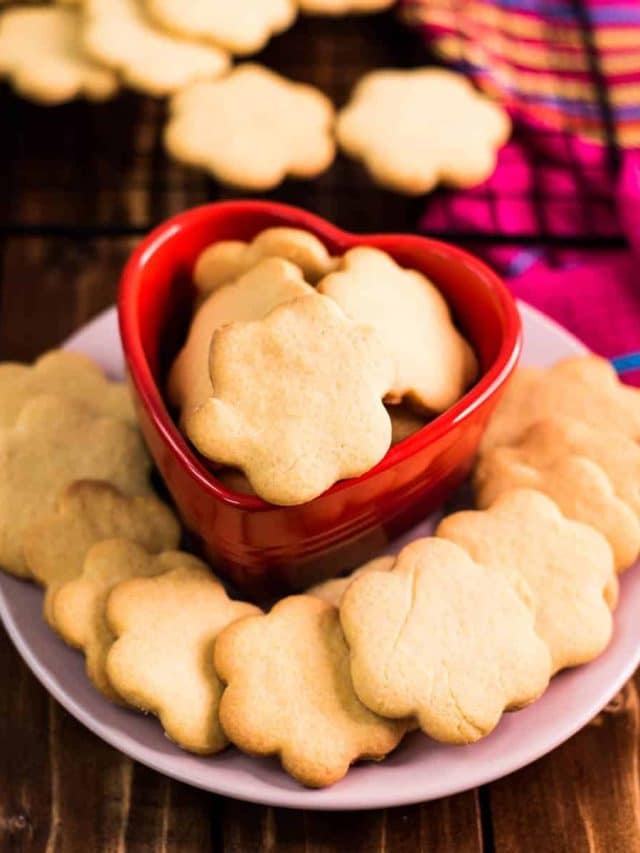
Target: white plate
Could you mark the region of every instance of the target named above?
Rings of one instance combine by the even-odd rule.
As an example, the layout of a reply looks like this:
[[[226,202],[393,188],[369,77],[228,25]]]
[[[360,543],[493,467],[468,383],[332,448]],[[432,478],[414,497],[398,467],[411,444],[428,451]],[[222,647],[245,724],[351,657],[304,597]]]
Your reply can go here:
[[[204,758],[188,755],[166,740],[156,720],[110,704],[92,689],[84,673],[83,659],[48,630],[41,618],[42,593],[36,586],[5,576],[0,576],[0,615],[12,640],[29,667],[50,693],[74,716],[105,741],[135,759],[167,775],[218,794],[271,805],[311,809],[362,809],[397,806],[442,797],[493,781],[537,759],[564,741],[594,717],[632,675],[640,660],[640,572],[637,565],[623,576],[621,600],[616,616],[615,636],[607,652],[590,665],[563,673],[555,679],[542,699],[523,711],[505,716],[495,732],[483,741],[467,747],[453,747],[435,743],[417,733],[408,737],[394,754],[380,764],[364,763],[353,767],[345,779],[333,787],[317,791],[307,791],[282,772],[276,760],[248,758],[232,748],[218,756]],[[583,352],[585,347],[560,327],[524,304],[521,309],[525,330],[524,363],[546,365],[568,355]],[[68,346],[94,356],[114,376],[124,375],[115,311],[111,309],[92,321],[68,342]],[[428,521],[410,535],[423,534],[431,528]]]

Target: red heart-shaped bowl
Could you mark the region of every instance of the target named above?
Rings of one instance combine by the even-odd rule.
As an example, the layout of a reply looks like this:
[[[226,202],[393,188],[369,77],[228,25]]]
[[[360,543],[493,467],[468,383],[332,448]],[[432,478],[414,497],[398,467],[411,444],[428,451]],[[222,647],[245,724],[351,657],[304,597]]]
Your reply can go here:
[[[207,205],[182,213],[156,228],[138,247],[124,269],[119,294],[119,320],[124,351],[134,391],[141,430],[184,523],[219,570],[250,596],[303,588],[320,579],[334,575],[376,554],[391,540],[439,505],[468,474],[483,430],[518,359],[521,347],[521,324],[514,301],[500,279],[480,261],[458,248],[416,235],[353,235],[301,209],[263,201],[234,201]],[[460,327],[474,347],[481,365],[481,375],[470,391],[449,410],[392,449],[376,467],[359,478],[339,482],[321,496],[304,505],[283,507],[270,505],[255,497],[232,493],[208,469],[179,431],[163,399],[166,372],[186,333],[195,294],[191,273],[199,253],[213,242],[231,239],[250,240],[260,231],[271,226],[293,226],[313,232],[336,256],[357,245],[371,245],[387,252],[401,265],[422,271],[442,290]]]

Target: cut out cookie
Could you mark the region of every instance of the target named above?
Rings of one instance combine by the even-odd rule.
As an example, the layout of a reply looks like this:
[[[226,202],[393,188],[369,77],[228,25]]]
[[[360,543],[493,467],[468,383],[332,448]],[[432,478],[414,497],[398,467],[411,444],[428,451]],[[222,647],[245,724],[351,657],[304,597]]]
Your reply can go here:
[[[200,0],[186,4],[180,0],[145,0],[148,13],[162,28],[190,39],[196,39],[215,43],[236,54],[249,54],[262,49],[272,36],[285,30],[294,22],[297,12],[296,4],[291,0],[236,0],[232,3],[227,0]]]
[[[520,708],[537,699],[547,687],[551,671],[548,649],[535,632],[533,614],[514,589],[500,574],[474,562],[460,547],[441,539],[431,538],[416,540],[401,551],[391,572],[371,572],[357,579],[345,593],[339,613],[351,654],[351,673],[355,690],[363,703],[376,712],[392,718],[415,717],[424,733],[447,743],[469,743],[484,737],[497,725],[503,712]]]
[[[374,248],[358,247],[347,252],[341,261],[339,271],[330,274],[319,283],[318,291],[332,298],[354,321],[371,325],[394,358],[396,366],[396,380],[386,399],[392,403],[407,399],[426,412],[442,412],[458,400],[477,374],[477,362],[471,348],[453,325],[448,305],[437,288],[425,277],[414,270],[403,269],[387,254]]]
[[[228,743],[218,719],[218,708],[222,687],[214,668],[214,644],[219,633],[235,620],[258,613],[259,609],[247,603],[230,600],[220,582],[206,570],[183,566],[158,577],[132,580],[119,585],[111,595],[107,606],[108,623],[118,638],[110,650],[107,661],[107,673],[115,689],[130,705],[157,714],[168,737],[183,748],[196,753],[207,754],[219,751]]]
[[[428,192],[441,182],[458,187],[471,187],[488,179],[495,169],[497,152],[509,137],[511,128],[509,117],[501,107],[478,92],[464,76],[443,69],[424,68],[411,70],[378,70],[366,74],[357,85],[348,104],[339,114],[336,128],[338,143],[345,153],[364,162],[374,179],[382,185],[407,194],[416,195]]]
[[[194,43],[167,33],[155,26],[146,15],[142,0],[87,0],[83,29],[82,44],[88,56],[119,73],[126,84],[144,93],[159,96],[171,94],[195,80],[216,77],[228,69],[230,62],[229,55],[218,47]]]
[[[279,602],[269,614],[243,620],[226,629],[218,638],[215,651],[216,670],[226,686],[220,705],[220,720],[225,733],[234,744],[251,754],[279,756],[285,770],[304,785],[315,787],[331,785],[343,777],[352,763],[361,758],[381,759],[396,747],[407,729],[407,722],[384,720],[365,708],[354,693],[349,673],[349,656],[336,609],[325,601],[306,595],[289,597]]]
[[[596,355],[572,357],[561,361],[546,369],[526,367],[518,369],[513,375],[483,437],[481,448],[484,452],[495,446],[516,443],[533,422],[549,417],[564,416],[576,419],[597,429],[621,432],[635,441],[640,441],[640,391],[622,384],[610,363]]]
[[[29,575],[23,551],[22,538],[27,528],[39,517],[52,511],[59,493],[71,482],[82,479],[105,480],[127,495],[142,495],[150,493],[149,479],[150,461],[139,432],[122,420],[94,415],[84,406],[70,399],[44,395],[25,404],[13,428],[0,432],[0,567],[19,576]]]
[[[604,651],[611,637],[612,625],[611,610],[617,602],[618,587],[611,548],[602,535],[591,527],[564,518],[554,502],[541,493],[526,488],[503,493],[488,510],[459,512],[444,519],[437,528],[436,535],[455,542],[467,551],[473,559],[509,577],[518,571],[531,589],[537,631],[550,648],[554,672],[588,662]]]
[[[332,270],[336,264],[336,259],[332,258],[322,242],[311,233],[301,229],[282,227],[275,227],[261,231],[249,244],[242,241],[222,241],[211,245],[199,256],[194,269],[194,281],[199,292],[205,295],[244,274],[266,258],[280,258],[291,262],[301,269],[305,280],[313,284]]]
[[[196,408],[212,395],[212,385],[209,374],[209,352],[214,331],[234,321],[260,320],[278,306],[301,296],[314,294],[313,288],[305,283],[300,269],[287,261],[274,258],[268,258],[260,262],[237,280],[218,289],[200,306],[192,322],[185,345],[177,357],[170,371],[168,382],[168,395],[171,402],[182,410],[183,416]]]
[[[81,574],[85,556],[92,546],[103,540],[121,538],[130,540],[152,553],[177,548],[181,533],[178,521],[168,507],[153,496],[127,497],[109,483],[86,480],[73,482],[62,491],[53,510],[41,516],[25,530],[23,537],[24,554],[29,573],[46,589],[44,611],[47,621],[52,624],[51,604],[58,588]]]
[[[62,350],[52,350],[39,358],[31,365],[12,362],[0,363],[0,430],[13,426],[24,405],[34,397],[44,394],[60,395],[86,405],[94,413],[121,418],[135,423],[135,416],[130,395],[125,383],[107,381],[99,366],[89,358],[81,354]]]
[[[474,487],[478,509],[488,508],[502,493],[514,488],[531,488],[544,493],[554,501],[567,518],[587,524],[602,533],[612,547],[617,570],[623,571],[634,563],[640,551],[640,519],[627,503],[618,498],[607,475],[599,466],[585,457],[569,453],[548,464],[536,465],[535,445],[532,441],[531,453],[526,451],[528,432],[522,445],[513,447],[498,447],[481,457],[474,475]]]
[[[111,683],[106,670],[107,655],[116,639],[107,622],[106,609],[110,593],[121,582],[135,578],[152,577],[174,569],[186,567],[206,573],[208,567],[191,555],[176,551],[168,551],[153,556],[143,548],[125,539],[112,539],[95,544],[87,553],[80,576],[60,586],[52,598],[51,608],[52,626],[67,643],[82,650],[85,654],[87,675],[96,689],[112,701],[122,701],[123,698]]]
[[[351,14],[360,14],[378,12],[389,8],[395,4],[396,0],[297,0],[302,13],[316,15],[339,16]]]
[[[216,331],[211,347],[210,374],[215,394],[185,419],[187,433],[198,449],[211,460],[243,470],[255,490],[265,500],[278,504],[298,504],[315,498],[338,480],[363,474],[381,460],[391,444],[391,424],[381,400],[394,380],[394,363],[372,329],[352,323],[330,299],[315,294],[278,307],[263,321],[233,324]]]
[[[0,78],[6,77],[17,92],[24,97],[48,105],[55,105],[81,96],[97,101],[109,100],[118,90],[117,77],[110,71],[85,56],[81,46],[81,14],[74,9],[52,6],[37,8],[10,8],[0,14]]]
[[[222,80],[196,83],[176,94],[171,101],[170,118],[165,133],[165,142],[168,152],[179,161],[207,170],[220,181],[239,187],[260,191],[274,188],[287,177],[310,178],[322,173],[331,163],[336,152],[331,130],[334,117],[333,105],[322,93],[310,86],[294,83],[259,65],[245,64],[238,67]]]
[[[395,563],[395,558],[391,556],[383,556],[374,559],[366,563],[348,575],[343,577],[334,578],[318,584],[308,589],[307,594],[318,598],[339,608],[344,594],[347,589],[355,579],[363,574],[374,571],[390,571]]]

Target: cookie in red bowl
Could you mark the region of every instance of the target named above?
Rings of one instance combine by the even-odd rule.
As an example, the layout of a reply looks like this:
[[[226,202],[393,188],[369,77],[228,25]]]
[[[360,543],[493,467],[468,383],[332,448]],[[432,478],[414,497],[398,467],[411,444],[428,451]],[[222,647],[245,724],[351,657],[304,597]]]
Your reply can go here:
[[[352,235],[301,209],[263,201],[236,201],[211,204],[182,213],[155,229],[138,247],[123,272],[118,305],[121,334],[141,427],[155,462],[188,529],[217,568],[247,594],[262,595],[302,588],[366,560],[440,504],[467,475],[485,426],[520,355],[521,329],[516,304],[500,279],[478,259],[451,245],[417,235]],[[167,371],[186,334],[196,296],[192,270],[201,252],[215,242],[230,240],[249,241],[265,229],[280,226],[304,229],[320,239],[331,255],[338,256],[357,246],[370,246],[388,253],[399,265],[419,271],[435,283],[447,301],[457,325],[473,347],[480,366],[479,376],[468,392],[449,409],[392,448],[376,466],[362,476],[340,482],[312,501],[295,506],[274,506],[253,495],[235,492],[222,482],[183,436],[163,396]]]

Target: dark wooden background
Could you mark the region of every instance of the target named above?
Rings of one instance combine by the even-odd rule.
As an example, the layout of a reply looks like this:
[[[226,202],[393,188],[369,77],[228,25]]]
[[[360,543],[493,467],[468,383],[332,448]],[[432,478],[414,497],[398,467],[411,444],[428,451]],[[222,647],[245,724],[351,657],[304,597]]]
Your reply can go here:
[[[171,781],[121,755],[89,733],[54,702],[33,678],[0,628],[0,850],[93,853],[104,851],[235,851],[293,851],[351,853],[366,851],[473,853],[477,851],[516,851],[634,853],[640,850],[640,715],[637,676],[595,721],[554,753],[504,780],[443,801],[385,811],[329,814],[263,808],[219,798]],[[74,104],[54,109],[37,108],[13,97],[8,88],[0,88],[0,357],[27,360],[53,345],[114,300],[120,268],[141,233],[170,214],[208,200],[232,196],[204,176],[166,161],[160,142],[165,103],[127,93],[106,106]],[[387,15],[365,20],[299,22],[293,30],[273,41],[264,55],[265,62],[293,77],[315,83],[342,103],[360,72],[381,65],[410,65],[423,60],[420,46]],[[421,204],[374,188],[356,165],[340,158],[330,172],[313,182],[288,183],[270,196],[304,206],[354,230],[414,230]]]

